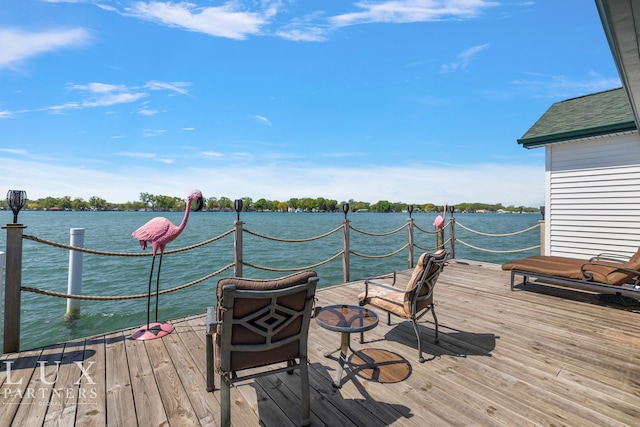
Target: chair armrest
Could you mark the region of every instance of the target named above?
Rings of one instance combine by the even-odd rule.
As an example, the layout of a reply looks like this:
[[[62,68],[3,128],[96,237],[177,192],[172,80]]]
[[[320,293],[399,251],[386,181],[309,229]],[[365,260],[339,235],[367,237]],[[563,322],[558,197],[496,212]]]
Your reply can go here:
[[[615,265],[592,262],[582,264],[581,271],[586,280],[593,280],[593,275],[584,269],[590,266],[596,266],[607,267],[616,270],[627,272],[636,275],[636,282],[638,282],[638,278],[640,278],[640,271],[635,270]]]
[[[392,278],[393,280],[392,284],[390,286],[395,286],[398,274],[403,274],[402,272],[394,271],[392,272],[394,273],[385,275],[377,276],[365,279],[365,284],[367,284],[371,283],[375,284],[374,280],[376,280]],[[384,284],[388,286],[390,285]]]
[[[211,335],[215,332],[217,325],[223,323],[217,319],[217,311],[215,306],[208,306],[206,314],[206,334]]]
[[[408,290],[403,287],[402,288],[394,287],[397,283],[397,278],[398,274],[410,277],[410,275],[402,271],[393,271],[393,275],[377,276],[371,279],[367,279],[364,281],[365,285],[365,291],[362,299],[359,300],[359,305],[364,306],[365,302],[368,297],[369,287],[370,285],[376,287],[382,288],[391,291],[401,293],[407,293],[412,291],[413,289]],[[384,279],[386,278],[393,278],[393,282],[391,284],[381,283],[373,280],[380,279]]]
[[[410,292],[405,289],[398,288],[391,285],[377,282],[369,281],[365,281],[365,295],[369,285],[386,289],[394,292],[405,293]]]
[[[601,253],[589,259],[589,263],[592,263],[594,261],[606,261],[622,263],[628,262],[627,261],[631,258],[616,254]]]
[[[379,287],[394,292],[405,293],[410,292],[403,288],[399,288],[395,287],[396,283],[397,275],[394,270],[393,277],[393,284],[388,284],[382,283],[367,279],[364,283],[365,283],[365,291],[363,297],[359,301],[360,306],[365,305],[366,298],[368,298],[369,286]],[[376,279],[383,279],[389,276],[381,276]]]

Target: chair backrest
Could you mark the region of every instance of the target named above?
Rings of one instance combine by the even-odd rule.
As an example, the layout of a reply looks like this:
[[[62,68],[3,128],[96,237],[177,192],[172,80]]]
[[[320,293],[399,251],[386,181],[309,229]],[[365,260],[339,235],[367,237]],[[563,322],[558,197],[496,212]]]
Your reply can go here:
[[[217,330],[215,347],[216,355],[216,368],[226,373],[295,359],[307,356],[307,340],[310,320],[318,278],[314,271],[305,271],[274,280],[265,280],[234,278],[220,279],[217,288],[218,303],[217,307],[219,323]]]
[[[618,272],[616,273],[611,273],[608,279],[616,284],[623,284],[628,282],[633,279],[637,279],[639,277],[637,275],[629,272]],[[636,252],[624,265],[624,267],[636,271],[640,271],[640,248]]]
[[[412,312],[412,306],[415,301],[415,308],[416,312],[428,307],[432,303],[433,293],[433,289],[442,270],[447,257],[447,253],[443,248],[433,253],[424,253],[419,257],[418,262],[407,285],[407,290],[412,292],[405,293],[404,306],[405,312],[409,314]]]
[[[591,276],[589,280],[610,285],[620,286],[633,280],[638,280],[638,274],[632,272],[619,269],[618,267],[624,268],[636,271],[640,271],[640,247],[637,252],[626,262],[621,264],[617,262],[600,261],[595,260],[593,265],[586,263],[582,267],[579,278],[582,278],[582,272],[586,272]]]

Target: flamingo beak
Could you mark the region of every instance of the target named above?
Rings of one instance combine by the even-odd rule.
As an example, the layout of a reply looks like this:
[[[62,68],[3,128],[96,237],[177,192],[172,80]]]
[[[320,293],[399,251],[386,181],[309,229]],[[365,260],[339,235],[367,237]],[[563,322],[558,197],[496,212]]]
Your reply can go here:
[[[203,197],[198,197],[196,200],[196,205],[194,209],[192,210],[196,211],[200,211],[203,209],[204,205],[204,201]]]

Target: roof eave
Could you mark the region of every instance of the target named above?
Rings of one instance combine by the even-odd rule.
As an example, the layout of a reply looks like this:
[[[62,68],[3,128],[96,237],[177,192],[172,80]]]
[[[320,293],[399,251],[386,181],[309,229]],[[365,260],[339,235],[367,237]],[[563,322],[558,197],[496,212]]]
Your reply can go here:
[[[640,95],[640,54],[636,29],[636,22],[640,22],[640,10],[634,7],[635,2],[628,0],[595,0],[596,5],[601,19],[604,31],[610,47],[611,52],[624,88],[627,94],[636,123],[640,123],[639,116],[640,105],[634,94]]]
[[[629,121],[589,128],[538,136],[529,138],[522,138],[517,140],[518,143],[529,149],[547,145],[554,143],[564,142],[577,139],[607,135],[615,133],[638,130],[634,120]]]

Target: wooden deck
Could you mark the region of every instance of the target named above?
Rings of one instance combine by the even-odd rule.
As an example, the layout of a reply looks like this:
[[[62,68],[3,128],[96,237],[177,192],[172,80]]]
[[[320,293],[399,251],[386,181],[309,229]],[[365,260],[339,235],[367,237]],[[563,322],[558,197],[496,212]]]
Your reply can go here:
[[[520,426],[611,426],[638,425],[640,418],[640,309],[603,303],[591,294],[531,284],[510,292],[508,275],[495,265],[455,261],[445,268],[436,287],[437,314],[441,325],[440,345],[435,345],[430,314],[422,323],[426,362],[418,363],[414,332],[409,322],[388,326],[382,317],[379,326],[366,334],[368,342],[360,344],[355,333],[351,339],[354,348],[364,350],[380,367],[374,371],[357,368],[358,356],[353,356],[341,389],[332,388],[331,378],[338,364],[335,358],[324,358],[323,353],[339,346],[339,334],[320,328],[313,320],[309,339],[312,424],[316,426],[441,426]],[[177,331],[161,339],[144,342],[128,340],[131,331],[122,331],[3,356],[0,377],[0,425],[102,426],[211,425],[219,424],[219,391],[205,392],[204,314],[173,320]],[[236,426],[289,426],[298,424],[300,411],[299,376],[283,374],[244,382],[232,389],[232,423]],[[355,303],[363,284],[356,282],[319,290],[319,304]]]

